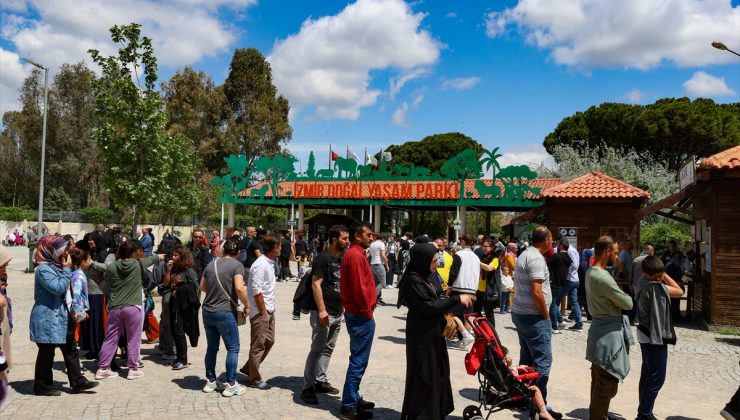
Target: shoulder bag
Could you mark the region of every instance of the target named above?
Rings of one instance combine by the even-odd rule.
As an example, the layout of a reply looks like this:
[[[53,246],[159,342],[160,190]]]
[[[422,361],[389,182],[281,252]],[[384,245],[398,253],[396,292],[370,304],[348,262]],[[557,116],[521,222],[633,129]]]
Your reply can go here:
[[[237,308],[236,317],[237,325],[240,326],[245,325],[247,321],[246,316],[242,310],[240,310],[240,305],[237,305],[231,298],[225,290],[222,285],[218,274],[217,264],[218,258],[214,260],[214,270],[217,282],[222,291],[227,297],[232,304]]]

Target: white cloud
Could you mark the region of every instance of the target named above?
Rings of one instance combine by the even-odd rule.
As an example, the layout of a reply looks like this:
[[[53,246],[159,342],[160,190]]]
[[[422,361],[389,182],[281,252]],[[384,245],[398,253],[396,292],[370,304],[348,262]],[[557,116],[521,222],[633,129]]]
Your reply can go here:
[[[7,111],[18,108],[17,99],[18,95],[18,91],[22,84],[24,78],[31,74],[31,66],[25,69],[21,63],[20,58],[17,54],[6,50],[0,47],[0,116]]]
[[[447,18],[457,18],[457,13],[453,12],[449,12],[444,16]]]
[[[464,90],[471,89],[479,83],[481,79],[478,77],[472,76],[474,77],[456,78],[446,80],[442,82],[442,88],[445,89],[460,90]]]
[[[392,122],[397,125],[406,127],[406,113],[410,110],[416,110],[424,99],[424,95],[418,92],[413,98],[410,105],[406,100],[394,110],[392,117]]]
[[[424,68],[416,68],[403,73],[399,76],[390,79],[389,84],[389,94],[391,99],[394,99],[396,94],[398,94],[404,85],[408,82],[412,80],[424,77],[430,73],[430,69]]]
[[[412,12],[409,5],[401,0],[359,0],[343,9],[338,15],[305,20],[298,33],[276,42],[272,53],[268,58],[273,70],[273,79],[280,92],[288,98],[292,106],[313,106],[318,117],[329,119],[357,119],[362,108],[374,105],[381,92],[371,87],[370,70],[397,69],[409,72],[416,68],[431,65],[437,62],[442,45],[427,30],[419,29],[425,14]]]
[[[663,0],[641,1],[545,0],[520,0],[516,6],[486,15],[486,31],[489,38],[503,35],[509,27],[516,27],[525,37],[528,43],[551,51],[551,58],[557,63],[588,70],[595,67],[621,67],[643,69],[655,68],[665,59],[681,67],[700,66],[718,63],[734,63],[736,58],[729,54],[720,54],[710,46],[711,41],[720,40],[740,46],[740,6],[733,7],[730,0]]]
[[[644,101],[647,95],[644,91],[636,88],[632,88],[624,95],[624,99],[629,103],[638,104]]]
[[[91,48],[100,50],[103,55],[113,55],[117,49],[110,39],[109,27],[136,22],[142,24],[142,34],[152,38],[159,65],[181,66],[194,63],[207,56],[213,56],[227,50],[236,39],[236,29],[222,20],[219,15],[224,7],[236,12],[254,4],[258,0],[215,0],[204,3],[193,0],[163,0],[158,2],[147,0],[120,0],[113,2],[102,0],[28,0],[24,2],[14,1],[11,8],[4,8],[1,15],[3,26],[0,36],[10,44],[18,55],[27,56],[49,67],[52,76],[61,64],[84,61],[93,69],[92,62],[87,52]]]
[[[540,142],[533,144],[520,144],[507,149],[498,160],[499,164],[502,168],[508,166],[527,165],[533,168],[537,167],[543,164],[548,167],[555,168],[555,163],[552,157],[545,149]],[[491,176],[490,170],[486,175],[489,177]]]
[[[702,71],[699,71],[694,73],[690,80],[685,81],[682,85],[689,94],[695,97],[702,97],[709,98],[714,97],[735,95],[735,93],[727,84],[724,77],[716,77]]]

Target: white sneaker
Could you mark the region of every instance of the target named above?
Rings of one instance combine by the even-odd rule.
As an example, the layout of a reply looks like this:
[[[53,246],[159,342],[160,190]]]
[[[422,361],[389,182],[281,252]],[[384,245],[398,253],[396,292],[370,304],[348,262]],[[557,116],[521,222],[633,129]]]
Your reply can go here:
[[[218,390],[223,389],[223,385],[217,381],[210,382],[206,379],[206,383],[202,390],[205,393],[211,393]]]
[[[555,330],[552,330],[552,334],[563,334],[563,331],[559,329]]]
[[[246,387],[237,383],[233,384],[235,385],[229,385],[227,384],[222,394],[225,397],[230,397],[236,395],[241,395],[245,393],[246,391]]]
[[[566,326],[567,325],[565,321],[560,321],[562,322],[558,323],[558,327],[561,329],[564,329]]]

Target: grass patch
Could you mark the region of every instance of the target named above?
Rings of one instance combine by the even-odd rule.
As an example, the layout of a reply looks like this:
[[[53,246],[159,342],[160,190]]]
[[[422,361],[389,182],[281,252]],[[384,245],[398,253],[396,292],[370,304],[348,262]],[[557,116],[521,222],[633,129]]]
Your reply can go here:
[[[740,337],[740,327],[722,326],[724,327],[718,327],[716,331],[717,333],[721,335],[734,336]]]

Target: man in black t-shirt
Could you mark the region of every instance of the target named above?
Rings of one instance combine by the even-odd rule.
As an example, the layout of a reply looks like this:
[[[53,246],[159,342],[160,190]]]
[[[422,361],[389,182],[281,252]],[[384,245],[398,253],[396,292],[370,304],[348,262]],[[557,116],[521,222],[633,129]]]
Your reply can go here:
[[[245,238],[242,241],[240,245],[240,251],[243,250],[246,255],[244,262],[244,266],[249,269],[254,262],[254,261],[262,255],[263,251],[260,242],[256,239],[257,231],[255,227],[248,227],[247,229]]]
[[[286,282],[290,278],[294,278],[293,274],[290,271],[290,261],[292,253],[292,243],[288,231],[284,231],[282,236],[281,245],[281,251],[278,258],[280,264],[280,268],[278,281]]]
[[[313,297],[307,300],[310,311],[310,322],[312,329],[312,341],[310,351],[307,358],[304,370],[304,388],[301,394],[301,399],[308,404],[318,404],[317,393],[339,394],[339,390],[331,386],[327,380],[326,374],[334,347],[341,328],[343,313],[343,307],[340,292],[340,266],[343,253],[349,245],[349,230],[346,226],[335,225],[330,228],[328,234],[329,246],[328,250],[318,254],[313,261],[311,292]]]

